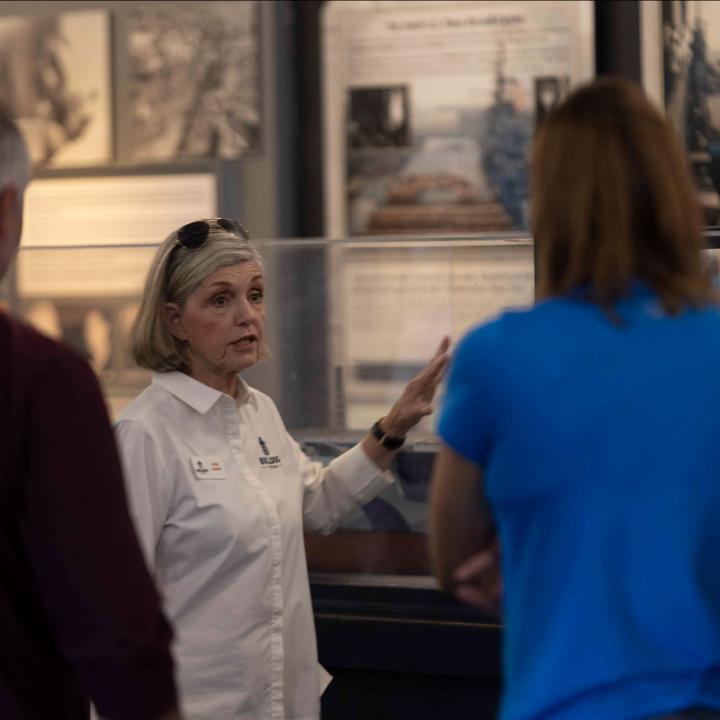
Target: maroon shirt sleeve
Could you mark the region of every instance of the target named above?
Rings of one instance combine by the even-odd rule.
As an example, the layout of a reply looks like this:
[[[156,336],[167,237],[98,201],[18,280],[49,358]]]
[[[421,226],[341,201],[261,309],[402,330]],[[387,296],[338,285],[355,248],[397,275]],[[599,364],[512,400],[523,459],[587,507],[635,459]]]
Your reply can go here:
[[[102,716],[115,720],[143,720],[156,718],[177,705],[170,650],[171,630],[160,609],[159,600],[142,555],[129,514],[117,450],[97,381],[87,364],[64,347],[49,342],[41,348],[44,356],[29,388],[26,421],[28,441],[24,451],[23,503],[19,523],[25,548],[39,592],[60,651],[72,667]]]

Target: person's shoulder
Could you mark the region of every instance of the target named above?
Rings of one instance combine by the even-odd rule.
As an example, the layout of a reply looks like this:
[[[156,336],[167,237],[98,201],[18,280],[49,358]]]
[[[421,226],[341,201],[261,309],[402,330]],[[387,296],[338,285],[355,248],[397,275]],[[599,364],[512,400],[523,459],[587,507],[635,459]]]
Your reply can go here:
[[[248,402],[256,414],[257,421],[263,424],[269,424],[279,432],[286,431],[286,426],[274,400],[267,394],[251,386],[246,384],[246,390],[248,394]]]
[[[13,362],[22,370],[23,374],[32,379],[41,377],[67,380],[76,379],[96,384],[95,376],[87,362],[72,348],[41,333],[22,321],[0,312],[0,336],[6,357],[11,357]]]
[[[270,396],[254,387],[246,384],[246,389],[250,400],[255,406],[259,412],[268,412],[279,415],[275,401]]]
[[[471,363],[482,359],[483,368],[495,358],[504,364],[516,362],[527,352],[527,347],[536,343],[537,339],[553,333],[561,315],[565,310],[563,302],[555,300],[547,300],[523,307],[507,309],[490,319],[472,328],[461,338],[454,353],[455,357]]]
[[[121,411],[113,424],[116,439],[122,454],[131,453],[138,444],[159,448],[168,445],[165,441],[173,432],[173,428],[177,425],[177,421],[170,421],[177,413],[177,409],[168,411],[168,406],[176,405],[180,402],[170,393],[156,383],[152,383],[142,391]]]
[[[703,306],[694,311],[693,315],[702,319],[712,327],[720,327],[720,302],[716,303],[711,303]]]
[[[54,358],[74,355],[73,351],[69,348],[39,332],[29,325],[18,319],[0,312],[0,335],[3,339],[3,344],[22,360],[37,363],[50,354]]]
[[[554,297],[538,301],[527,307],[509,309],[500,314],[493,323],[487,323],[491,326],[488,332],[509,341],[530,341],[537,335],[553,337],[560,327],[576,324],[585,324],[592,322],[592,318],[602,318],[601,314],[597,312],[597,308],[590,303],[573,301],[572,299],[561,297]]]
[[[701,333],[706,342],[713,343],[716,347],[720,341],[720,305],[716,304],[709,304],[691,311],[679,317],[685,321],[686,332]]]
[[[116,422],[116,426],[133,425],[147,430],[163,423],[163,416],[167,414],[168,406],[178,407],[180,403],[174,395],[157,383],[151,383],[138,394],[121,412]]]
[[[534,316],[538,313],[538,306],[529,306],[515,309],[508,309],[472,328],[464,335],[459,345],[459,349],[470,350],[483,347],[487,349],[502,342],[507,333],[532,321]]]

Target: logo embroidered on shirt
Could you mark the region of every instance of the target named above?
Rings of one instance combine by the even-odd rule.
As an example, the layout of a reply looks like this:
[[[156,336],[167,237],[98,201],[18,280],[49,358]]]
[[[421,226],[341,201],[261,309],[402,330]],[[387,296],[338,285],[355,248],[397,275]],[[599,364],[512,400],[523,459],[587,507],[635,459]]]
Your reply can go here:
[[[280,466],[282,463],[281,458],[277,455],[271,455],[267,444],[262,437],[258,436],[258,441],[263,455],[258,458],[261,465],[266,468],[271,468]]]

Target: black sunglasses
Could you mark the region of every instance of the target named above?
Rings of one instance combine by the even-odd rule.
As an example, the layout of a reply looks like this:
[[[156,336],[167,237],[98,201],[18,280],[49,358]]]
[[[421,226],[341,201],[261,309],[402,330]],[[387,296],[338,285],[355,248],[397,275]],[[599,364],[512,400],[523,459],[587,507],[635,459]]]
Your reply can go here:
[[[195,221],[181,227],[177,232],[178,241],[184,247],[191,250],[197,249],[205,242],[209,235],[211,228],[211,223],[215,223],[224,230],[245,240],[249,240],[249,235],[243,226],[235,220],[231,218],[214,218],[216,219]]]

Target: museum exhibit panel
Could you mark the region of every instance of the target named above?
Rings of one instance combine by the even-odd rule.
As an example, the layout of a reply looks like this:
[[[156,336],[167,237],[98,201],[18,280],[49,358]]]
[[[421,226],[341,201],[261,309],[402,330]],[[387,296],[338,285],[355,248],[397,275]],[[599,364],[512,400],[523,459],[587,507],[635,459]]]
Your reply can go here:
[[[516,1],[512,2],[367,2],[327,2],[322,11],[325,191],[325,232],[330,236],[527,231],[529,194],[527,163],[534,129],[572,86],[595,76],[593,2]]]

